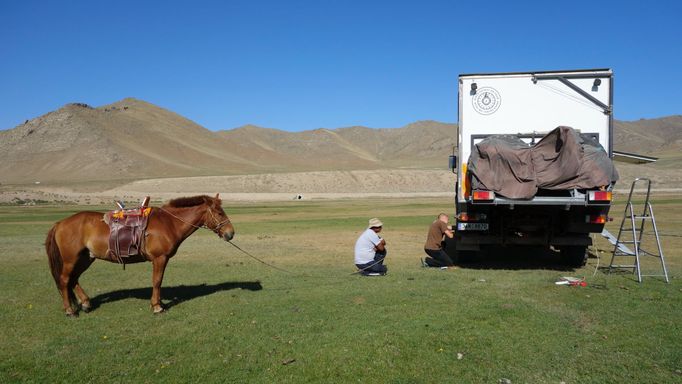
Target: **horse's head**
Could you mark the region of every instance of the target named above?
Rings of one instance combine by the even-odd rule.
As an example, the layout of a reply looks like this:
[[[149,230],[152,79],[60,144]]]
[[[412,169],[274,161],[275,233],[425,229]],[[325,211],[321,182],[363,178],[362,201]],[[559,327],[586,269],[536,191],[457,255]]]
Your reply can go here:
[[[221,200],[218,193],[215,198],[211,198],[208,202],[208,207],[205,219],[205,226],[209,228],[226,241],[230,241],[234,237],[235,231],[233,225],[221,206]]]

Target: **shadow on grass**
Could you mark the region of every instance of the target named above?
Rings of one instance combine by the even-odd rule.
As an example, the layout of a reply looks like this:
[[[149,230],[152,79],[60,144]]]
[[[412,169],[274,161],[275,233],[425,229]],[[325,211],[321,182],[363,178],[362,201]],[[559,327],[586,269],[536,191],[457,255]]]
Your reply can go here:
[[[224,291],[236,289],[243,289],[253,291],[259,291],[264,289],[259,281],[253,282],[228,282],[210,285],[204,284],[184,286],[186,285],[166,287],[162,286],[161,291],[162,297],[171,300],[164,302],[163,306],[167,309],[186,301]],[[103,304],[131,298],[150,300],[152,292],[152,287],[144,287],[146,288],[123,289],[97,295],[90,299],[93,311]]]
[[[478,269],[528,270],[536,269],[564,271],[574,271],[575,269],[569,266],[562,260],[558,251],[542,247],[494,247],[473,255],[468,254],[456,264],[463,268]]]

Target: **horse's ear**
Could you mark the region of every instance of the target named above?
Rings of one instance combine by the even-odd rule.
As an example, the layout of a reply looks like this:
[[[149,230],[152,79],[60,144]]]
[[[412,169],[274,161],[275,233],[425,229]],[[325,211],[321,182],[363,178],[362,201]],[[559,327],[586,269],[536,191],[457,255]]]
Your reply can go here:
[[[215,198],[218,199],[219,199],[219,193],[216,193],[216,194]]]

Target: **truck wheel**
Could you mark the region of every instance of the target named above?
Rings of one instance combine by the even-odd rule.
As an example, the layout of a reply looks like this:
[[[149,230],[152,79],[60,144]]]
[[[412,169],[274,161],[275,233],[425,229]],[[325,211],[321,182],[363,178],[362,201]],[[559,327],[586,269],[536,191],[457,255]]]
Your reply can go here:
[[[453,260],[457,263],[470,263],[476,261],[479,252],[475,251],[457,251],[457,260]]]
[[[560,248],[560,253],[562,261],[567,265],[574,268],[578,268],[582,267],[586,264],[587,260],[587,246],[564,246]]]
[[[455,239],[451,239],[446,237],[442,244],[443,248],[455,265],[462,263],[468,263],[476,261],[479,251],[463,250],[457,250],[456,241]]]
[[[456,263],[458,258],[457,256],[458,252],[456,248],[456,242],[452,239],[446,237],[443,242],[442,246],[444,250],[452,260],[455,264]]]

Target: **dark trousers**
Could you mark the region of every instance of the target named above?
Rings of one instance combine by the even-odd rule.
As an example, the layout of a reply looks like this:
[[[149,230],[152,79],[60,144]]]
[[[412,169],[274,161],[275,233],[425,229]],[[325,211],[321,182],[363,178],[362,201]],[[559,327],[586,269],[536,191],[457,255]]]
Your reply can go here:
[[[449,256],[443,249],[436,250],[424,249],[428,256],[425,260],[426,264],[432,267],[436,267],[453,266],[454,264],[452,260]]]
[[[377,251],[374,256],[374,260],[368,263],[364,264],[356,264],[356,267],[362,271],[361,274],[366,275],[370,273],[380,273],[385,274],[387,271],[387,267],[383,263],[388,251],[382,251],[384,252]]]

